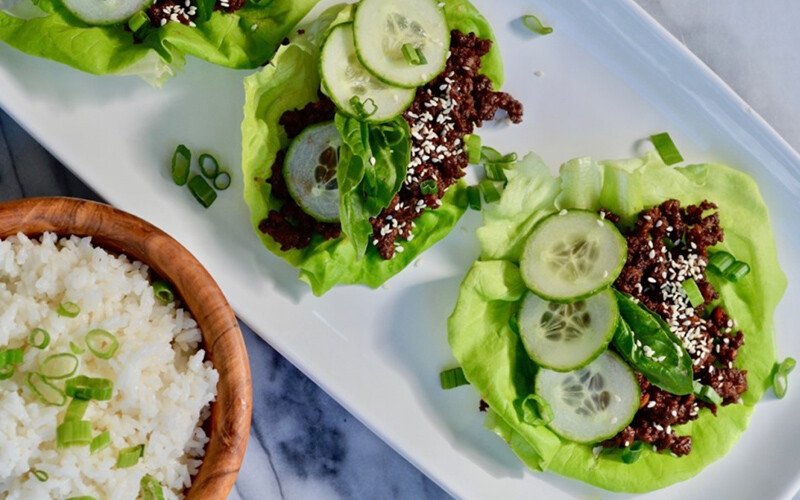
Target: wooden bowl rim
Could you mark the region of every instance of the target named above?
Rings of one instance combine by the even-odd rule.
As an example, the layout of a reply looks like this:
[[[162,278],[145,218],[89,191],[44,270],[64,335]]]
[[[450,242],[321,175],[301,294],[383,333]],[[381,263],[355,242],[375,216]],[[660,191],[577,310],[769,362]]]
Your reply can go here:
[[[211,404],[211,430],[201,466],[186,494],[186,498],[226,498],[234,484],[242,463],[250,430],[252,407],[252,389],[249,363],[245,345],[236,317],[218,285],[204,267],[187,249],[166,233],[143,219],[103,203],[68,197],[38,197],[0,202],[0,240],[21,233],[34,238],[47,231],[62,236],[92,237],[92,244],[142,262],[172,284],[183,299],[183,307],[189,310],[197,322],[203,337],[202,346],[219,374],[216,399]],[[191,276],[196,280],[191,288],[186,285]],[[169,257],[162,258],[149,252],[156,251]],[[214,307],[199,307],[213,303]],[[217,363],[223,354],[223,362]]]

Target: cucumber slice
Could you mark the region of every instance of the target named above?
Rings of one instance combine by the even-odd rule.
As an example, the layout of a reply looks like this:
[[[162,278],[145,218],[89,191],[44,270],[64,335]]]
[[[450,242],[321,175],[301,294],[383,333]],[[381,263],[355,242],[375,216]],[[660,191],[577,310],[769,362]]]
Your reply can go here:
[[[587,299],[565,304],[548,301],[528,292],[523,302],[519,317],[520,334],[525,348],[532,360],[542,367],[564,372],[581,368],[598,357],[606,349],[614,334],[618,322],[619,312],[615,295],[608,289]]]
[[[627,243],[613,223],[592,212],[578,210],[562,211],[544,219],[534,229],[526,241],[520,263],[523,280],[534,293],[548,300],[559,302],[569,302],[588,297],[609,286],[621,272],[627,257]]]
[[[362,64],[372,73],[380,79],[393,85],[411,88],[422,85],[430,81],[443,71],[446,62],[450,38],[448,25],[444,13],[435,0],[362,0],[357,9],[354,20],[354,34],[357,53]],[[421,64],[412,64],[406,58],[402,49],[406,45],[422,54]]]
[[[100,26],[121,23],[128,20],[132,16],[146,7],[150,4],[151,0],[62,0],[63,5],[74,15],[79,19],[87,24]]]
[[[633,372],[617,355],[610,351],[606,351],[583,369],[564,373],[541,368],[535,378],[536,394],[548,402],[553,412],[553,419],[548,425],[553,431],[564,438],[580,443],[594,443],[613,437],[630,423],[639,407],[640,399],[640,389]]]
[[[341,111],[351,116],[373,122],[381,122],[389,120],[399,115],[409,107],[415,96],[415,89],[401,88],[385,84],[368,72],[358,60],[353,39],[353,23],[346,23],[337,26],[331,31],[323,45],[321,53],[321,74],[323,87],[326,93]],[[366,112],[366,116],[358,111],[352,101],[355,96]]]
[[[339,194],[336,174],[339,156],[339,149],[342,143],[340,135],[333,122],[325,122],[307,128],[293,140],[288,150],[284,161],[283,172],[288,190],[302,210],[319,221],[332,222],[339,220]]]

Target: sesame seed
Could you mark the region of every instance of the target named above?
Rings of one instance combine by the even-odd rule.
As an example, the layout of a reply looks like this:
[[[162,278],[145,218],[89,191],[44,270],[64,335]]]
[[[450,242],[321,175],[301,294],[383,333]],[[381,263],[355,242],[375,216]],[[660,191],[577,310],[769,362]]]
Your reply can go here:
[[[562,209],[559,213],[560,216],[566,215],[569,212],[565,209]]]

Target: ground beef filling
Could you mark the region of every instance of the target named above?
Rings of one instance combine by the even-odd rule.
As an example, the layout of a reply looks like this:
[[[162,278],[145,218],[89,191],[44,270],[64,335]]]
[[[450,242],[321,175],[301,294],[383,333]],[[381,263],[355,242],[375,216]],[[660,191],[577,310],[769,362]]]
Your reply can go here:
[[[683,208],[677,200],[670,200],[640,214],[632,231],[627,234],[628,256],[626,263],[614,286],[621,292],[629,294],[663,318],[683,344],[692,359],[695,380],[714,388],[723,399],[723,405],[739,402],[741,394],[747,389],[746,371],[733,367],[739,348],[744,344],[743,335],[720,305],[706,311],[718,295],[705,276],[708,257],[707,248],[724,240],[715,205],[707,201]],[[641,374],[637,374],[642,396],[639,409],[630,425],[613,438],[602,444],[607,447],[628,447],[636,440],[652,445],[657,451],[668,450],[678,456],[689,454],[692,446],[691,436],[677,436],[671,427],[697,419],[700,408],[707,407],[716,415],[716,406],[696,399],[694,395],[677,396],[651,385]],[[696,308],[692,307],[682,290],[680,282],[693,278],[703,294],[704,304]],[[617,222],[616,218],[609,214],[609,218]]]
[[[153,27],[160,27],[166,25],[169,21],[178,22],[188,26],[195,27],[195,23],[198,14],[196,4],[191,0],[155,0],[151,6],[147,9],[147,14]],[[227,13],[233,13],[244,7],[245,0],[218,0],[214,6],[214,11],[221,11]]]
[[[487,120],[493,119],[498,110],[503,109],[513,123],[522,121],[522,105],[507,93],[493,91],[491,82],[486,76],[479,74],[481,59],[491,48],[491,41],[481,39],[473,34],[466,35],[454,29],[451,33],[450,55],[444,70],[436,79],[419,89],[411,106],[403,115],[411,129],[411,159],[404,184],[386,209],[371,221],[373,229],[372,243],[383,259],[390,259],[397,253],[403,251],[402,241],[413,240],[414,219],[420,217],[426,208],[434,209],[440,206],[446,189],[464,175],[464,169],[468,163],[463,144],[463,137]],[[273,186],[272,195],[281,202],[281,208],[271,211],[259,226],[261,231],[268,234],[285,249],[308,247],[315,233],[326,239],[339,237],[339,225],[319,223],[303,213],[286,190],[282,174],[283,155],[278,155],[268,182]],[[299,110],[287,111],[279,121],[291,139],[310,125],[333,119],[335,108],[325,97]],[[427,180],[433,180],[438,188],[435,194],[422,194],[421,184]]]

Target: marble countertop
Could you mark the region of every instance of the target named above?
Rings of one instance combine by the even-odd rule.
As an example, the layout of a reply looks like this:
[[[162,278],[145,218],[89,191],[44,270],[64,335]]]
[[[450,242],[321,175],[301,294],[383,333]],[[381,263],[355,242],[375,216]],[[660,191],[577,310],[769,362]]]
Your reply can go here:
[[[374,435],[312,382],[247,328],[242,326],[250,357],[254,386],[254,408],[252,434],[241,473],[231,499],[279,498],[446,498],[447,494]],[[800,146],[800,87],[796,83],[800,73],[800,30],[796,30],[796,20],[800,18],[800,4],[793,0],[770,0],[763,2],[742,0],[636,0],[641,6],[716,72],[781,134],[797,150]],[[0,200],[42,195],[68,195],[92,199],[99,199],[4,113],[0,110]]]

